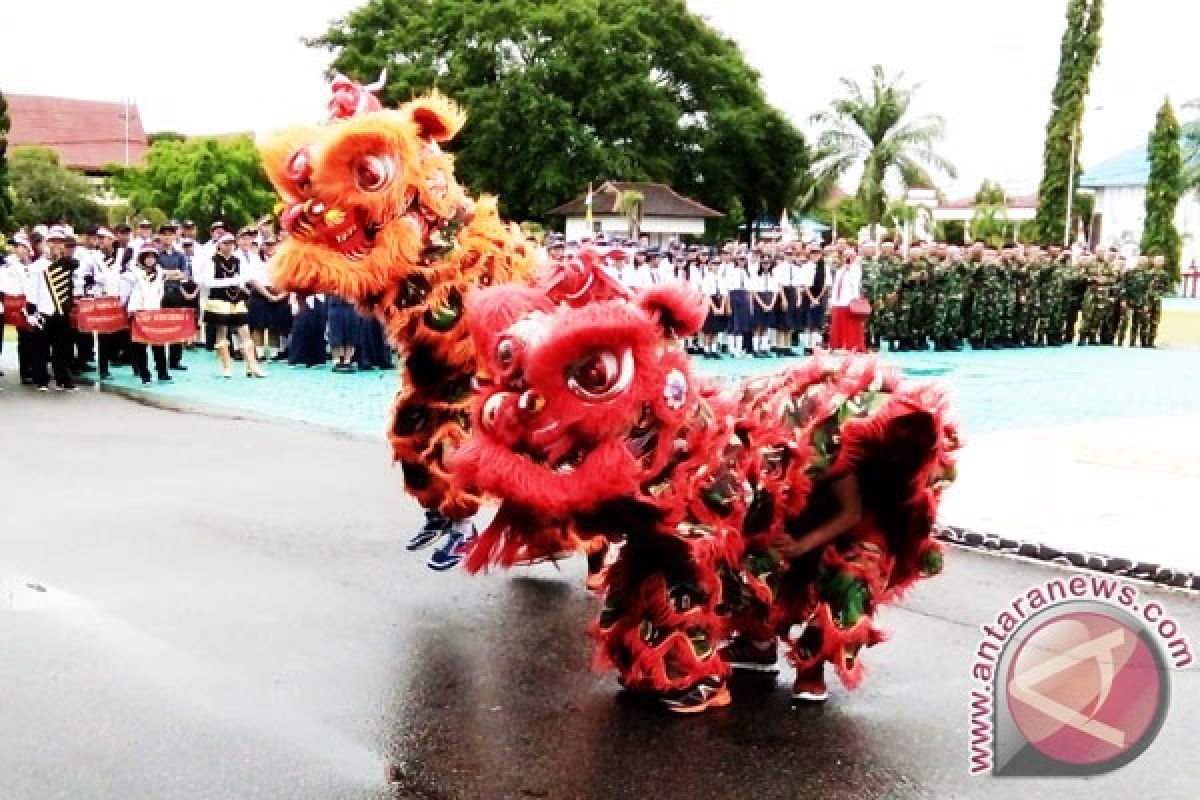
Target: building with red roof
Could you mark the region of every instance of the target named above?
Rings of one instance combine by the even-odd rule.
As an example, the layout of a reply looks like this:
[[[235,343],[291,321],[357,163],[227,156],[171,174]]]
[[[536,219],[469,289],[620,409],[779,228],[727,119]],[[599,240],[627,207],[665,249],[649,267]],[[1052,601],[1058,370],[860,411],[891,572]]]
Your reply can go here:
[[[92,177],[101,177],[108,174],[107,165],[114,164],[140,165],[149,145],[136,104],[30,95],[6,94],[11,124],[8,140],[9,146],[34,145],[49,147],[57,152],[63,165]]]

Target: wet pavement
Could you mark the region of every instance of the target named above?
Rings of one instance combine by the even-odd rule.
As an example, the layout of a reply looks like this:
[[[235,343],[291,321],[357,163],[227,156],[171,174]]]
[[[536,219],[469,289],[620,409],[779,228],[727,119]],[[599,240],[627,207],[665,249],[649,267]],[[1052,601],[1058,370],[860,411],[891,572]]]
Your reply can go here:
[[[1089,780],[1024,781],[967,776],[969,668],[982,625],[1025,588],[1059,574],[1054,568],[962,551],[951,553],[946,576],[920,587],[884,617],[894,640],[869,653],[866,687],[850,695],[835,686],[826,707],[790,710],[786,679],[738,681],[733,707],[698,718],[669,718],[618,693],[612,676],[592,672],[585,628],[598,603],[583,590],[580,562],[480,577],[431,573],[402,547],[420,512],[403,495],[384,446],[294,424],[217,418],[146,408],[106,394],[43,395],[12,389],[0,394],[0,796],[15,800],[163,798],[790,798],[1195,797],[1194,744],[1200,736],[1200,668],[1173,675],[1173,702],[1163,731],[1146,755],[1112,775]],[[1200,603],[1194,595],[1143,588],[1168,609],[1194,643],[1200,638]]]

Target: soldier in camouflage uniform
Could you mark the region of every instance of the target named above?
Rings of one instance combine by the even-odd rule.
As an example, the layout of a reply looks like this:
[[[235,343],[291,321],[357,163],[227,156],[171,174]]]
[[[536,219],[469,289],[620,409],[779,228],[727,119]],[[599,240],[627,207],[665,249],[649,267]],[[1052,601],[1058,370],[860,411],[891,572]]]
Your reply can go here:
[[[888,341],[890,350],[895,351],[898,347],[897,321],[899,260],[893,242],[885,240],[882,244],[876,283],[880,303],[873,315],[877,320],[876,324],[881,348],[884,341]]]
[[[1082,309],[1082,328],[1080,332],[1080,345],[1096,345],[1103,344],[1103,329],[1112,315],[1116,285],[1116,277],[1111,263],[1105,259],[1098,259],[1094,256],[1089,255],[1082,258],[1081,262],[1086,268],[1086,289]]]
[[[880,315],[876,312],[880,304],[880,269],[882,265],[875,248],[875,242],[865,242],[860,250],[859,257],[863,267],[863,296],[871,305],[871,315],[866,320],[866,350],[880,350]]]
[[[908,259],[901,258],[898,267],[898,294],[896,308],[896,334],[898,342],[897,351],[902,352],[908,352],[914,349],[914,338],[912,326],[915,320],[914,315],[914,306],[919,288],[913,263],[911,250]]]
[[[1148,307],[1148,312],[1142,340],[1142,347],[1152,348],[1156,347],[1156,341],[1162,314],[1162,300],[1170,291],[1171,287],[1164,256],[1158,255],[1153,257],[1147,301]]]
[[[1101,343],[1110,346],[1114,343],[1119,326],[1121,309],[1121,278],[1124,271],[1124,261],[1114,246],[1106,252],[1102,250],[1099,256],[1099,261],[1105,265],[1106,271],[1112,275],[1111,306],[1107,317],[1102,320],[1101,325],[1100,339]]]
[[[1043,347],[1061,344],[1061,283],[1057,273],[1058,267],[1048,253],[1034,249],[1032,284],[1034,288],[1035,300],[1034,346]]]
[[[1122,310],[1117,332],[1116,345],[1124,346],[1128,334],[1128,346],[1135,346],[1145,331],[1148,318],[1148,300],[1151,276],[1149,259],[1145,256],[1140,256],[1135,265],[1123,273],[1121,283],[1121,294]]]
[[[997,252],[990,248],[986,248],[975,266],[972,283],[971,325],[969,335],[973,349],[1000,349],[997,340],[999,333],[998,321],[999,317],[997,308],[1001,293],[1001,285],[999,273],[1001,268]]]
[[[1013,281],[1014,275],[1014,249],[1007,245],[1001,250],[994,278],[996,285],[992,311],[995,318],[994,324],[995,332],[993,338],[995,345],[1000,348],[1013,347],[1013,329],[1015,298]]]
[[[1013,270],[1011,276],[1013,300],[1012,341],[1014,346],[1019,347],[1031,346],[1034,338],[1035,300],[1030,264],[1027,255],[1015,251],[1013,261]]]
[[[1070,252],[1063,252],[1061,256],[1064,268],[1062,272],[1063,285],[1064,325],[1063,342],[1069,344],[1075,340],[1077,324],[1082,311],[1083,301],[1088,285],[1087,267],[1082,263],[1072,264]]]
[[[911,326],[912,336],[912,349],[919,351],[927,350],[932,335],[936,300],[933,287],[936,258],[934,251],[925,245],[914,251],[912,263],[917,281],[917,296],[914,300],[912,308],[913,321]]]
[[[935,351],[961,351],[964,329],[964,316],[965,302],[970,279],[970,266],[964,261],[962,253],[958,248],[948,248],[945,261],[935,265],[933,281],[934,313],[933,334]]]

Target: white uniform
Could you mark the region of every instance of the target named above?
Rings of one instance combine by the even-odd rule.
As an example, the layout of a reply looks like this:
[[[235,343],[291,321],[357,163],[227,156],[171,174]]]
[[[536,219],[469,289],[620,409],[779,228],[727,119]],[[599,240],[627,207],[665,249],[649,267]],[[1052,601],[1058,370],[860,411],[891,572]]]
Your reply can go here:
[[[130,282],[130,290],[126,304],[127,311],[131,314],[138,311],[157,310],[161,309],[164,288],[161,276],[157,271],[152,277],[140,268],[135,270]]]

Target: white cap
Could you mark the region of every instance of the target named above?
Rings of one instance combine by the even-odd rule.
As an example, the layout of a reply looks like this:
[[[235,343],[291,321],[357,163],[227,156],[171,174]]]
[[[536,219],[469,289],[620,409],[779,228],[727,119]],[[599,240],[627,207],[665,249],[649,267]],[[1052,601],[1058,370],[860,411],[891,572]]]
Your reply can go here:
[[[66,237],[66,232],[64,228],[56,225],[52,227],[45,233],[44,237],[46,241],[55,240],[60,240],[65,241]]]
[[[106,238],[115,238],[115,235],[108,229],[104,227],[100,227],[95,234],[99,237]]]
[[[236,242],[236,237],[232,234],[227,232],[217,239],[218,244],[228,242]]]
[[[23,245],[27,247],[32,247],[29,237],[24,232],[18,232],[12,236],[12,242],[17,245]]]

